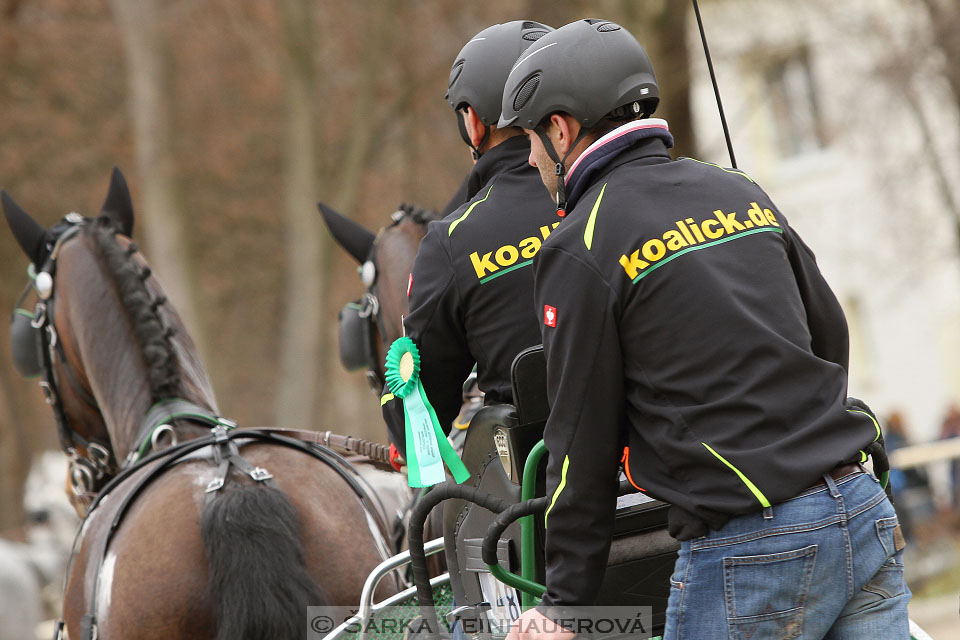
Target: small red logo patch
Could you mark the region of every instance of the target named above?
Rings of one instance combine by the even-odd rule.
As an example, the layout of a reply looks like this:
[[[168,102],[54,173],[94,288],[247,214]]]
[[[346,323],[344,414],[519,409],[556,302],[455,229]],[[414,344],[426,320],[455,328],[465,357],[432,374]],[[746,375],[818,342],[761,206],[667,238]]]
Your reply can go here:
[[[408,281],[408,285],[406,294],[408,298],[410,297],[412,288],[412,273],[410,273],[409,276]]]
[[[544,325],[555,328],[557,325],[557,310],[555,307],[548,305],[544,305]]]

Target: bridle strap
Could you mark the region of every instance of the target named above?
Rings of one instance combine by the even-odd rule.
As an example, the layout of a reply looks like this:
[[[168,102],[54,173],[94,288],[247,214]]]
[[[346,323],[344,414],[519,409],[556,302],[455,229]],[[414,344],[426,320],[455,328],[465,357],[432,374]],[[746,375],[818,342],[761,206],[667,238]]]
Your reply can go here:
[[[43,373],[40,385],[54,414],[61,446],[64,451],[79,458],[78,449],[88,450],[91,445],[98,445],[111,452],[109,464],[116,465],[110,443],[83,437],[70,427],[62,404],[53,361],[55,355],[61,360],[72,388],[85,403],[94,408],[98,408],[95,400],[87,391],[83,389],[65,356],[53,322],[53,307],[55,291],[51,291],[49,297],[37,303],[33,327],[40,332]],[[76,214],[67,214],[66,219],[67,229],[57,237],[54,245],[44,263],[41,273],[47,273],[52,279],[55,274],[59,252],[64,244],[78,234],[87,223],[86,219]],[[98,461],[92,461],[95,467]]]

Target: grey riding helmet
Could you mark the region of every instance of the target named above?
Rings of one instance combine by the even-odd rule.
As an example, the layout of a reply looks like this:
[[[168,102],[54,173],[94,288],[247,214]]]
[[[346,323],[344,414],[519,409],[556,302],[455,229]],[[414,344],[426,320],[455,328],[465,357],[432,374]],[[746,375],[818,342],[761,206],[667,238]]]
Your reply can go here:
[[[452,66],[445,98],[455,111],[467,105],[472,106],[485,126],[496,125],[501,115],[501,102],[504,83],[518,57],[531,45],[542,37],[553,31],[552,27],[533,21],[518,20],[488,27],[477,34],[461,49]]]
[[[635,111],[634,103],[639,104],[639,111],[632,114],[648,116],[654,112],[659,101],[658,87],[649,57],[631,33],[617,24],[606,20],[588,19],[568,24],[542,37],[517,60],[506,81],[502,98],[502,112],[498,127],[516,126],[532,130],[546,117],[555,112],[564,112],[577,119],[584,128],[589,128],[616,110]],[[621,111],[617,116],[629,115]]]

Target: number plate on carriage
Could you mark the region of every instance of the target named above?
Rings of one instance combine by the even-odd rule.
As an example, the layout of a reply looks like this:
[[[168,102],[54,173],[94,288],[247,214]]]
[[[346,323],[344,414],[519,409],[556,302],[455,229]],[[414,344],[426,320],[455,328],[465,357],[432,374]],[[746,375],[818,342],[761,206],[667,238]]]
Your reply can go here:
[[[511,624],[521,613],[519,595],[516,590],[498,581],[489,571],[481,556],[482,538],[464,539],[466,554],[464,566],[465,571],[476,575],[484,602],[489,604],[490,608],[486,613],[492,634],[501,636],[506,635]],[[499,564],[510,571],[510,541],[502,539],[497,544],[497,555]]]
[[[488,572],[478,574],[482,593],[485,600],[491,607],[487,614],[490,621],[490,629],[493,634],[506,635],[512,623],[521,614],[519,597],[516,590],[505,585],[495,578]]]

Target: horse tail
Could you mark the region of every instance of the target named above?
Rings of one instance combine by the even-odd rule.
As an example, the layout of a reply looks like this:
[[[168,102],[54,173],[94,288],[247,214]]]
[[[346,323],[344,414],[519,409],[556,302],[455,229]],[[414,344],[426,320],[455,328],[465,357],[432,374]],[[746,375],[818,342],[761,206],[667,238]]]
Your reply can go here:
[[[218,640],[302,640],[307,634],[307,607],[326,604],[326,599],[307,571],[303,550],[298,533],[299,519],[293,505],[281,491],[268,486],[257,485],[228,488],[204,509],[201,520],[201,531],[210,566],[210,589],[218,620]]]

